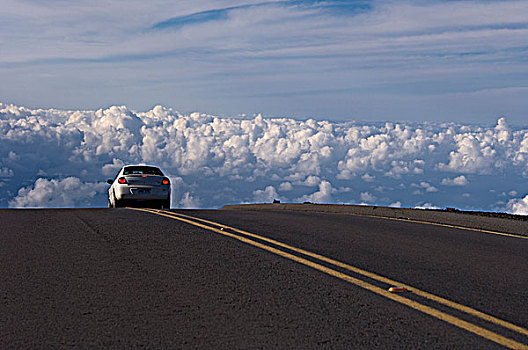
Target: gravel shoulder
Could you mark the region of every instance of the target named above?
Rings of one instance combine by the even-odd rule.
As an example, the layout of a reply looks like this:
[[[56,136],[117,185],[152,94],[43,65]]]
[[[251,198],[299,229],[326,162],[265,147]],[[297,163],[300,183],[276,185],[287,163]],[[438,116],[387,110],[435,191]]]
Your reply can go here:
[[[363,216],[369,216],[418,221],[422,221],[440,224],[451,225],[474,229],[486,230],[523,236],[528,236],[528,216],[514,215],[503,213],[484,212],[472,211],[462,211],[450,208],[444,209],[418,209],[396,208],[376,206],[322,204],[304,203],[306,204],[290,203],[279,203],[265,204],[248,204],[226,205],[221,208],[223,210],[260,210],[283,211],[316,212],[345,214]]]

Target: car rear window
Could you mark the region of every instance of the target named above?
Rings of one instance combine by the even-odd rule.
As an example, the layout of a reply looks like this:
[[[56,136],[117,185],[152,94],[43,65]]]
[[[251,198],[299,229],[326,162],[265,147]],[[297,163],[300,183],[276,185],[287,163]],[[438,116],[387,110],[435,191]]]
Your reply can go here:
[[[123,174],[126,175],[154,175],[163,176],[163,174],[160,169],[159,169],[155,167],[141,166],[133,166],[129,167],[125,167]]]

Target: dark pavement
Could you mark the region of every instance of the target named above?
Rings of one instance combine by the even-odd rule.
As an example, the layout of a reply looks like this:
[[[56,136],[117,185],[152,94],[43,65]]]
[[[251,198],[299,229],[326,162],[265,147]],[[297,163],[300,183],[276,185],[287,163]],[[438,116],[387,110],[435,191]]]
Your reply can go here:
[[[92,347],[242,348],[502,348],[495,343],[365,290],[297,263],[209,231],[157,215],[125,209],[50,210],[0,210],[0,261],[2,268],[0,291],[0,347],[5,348]],[[436,294],[524,327],[528,328],[528,240],[415,223],[332,214],[240,211],[178,211],[189,215],[206,218],[318,253]],[[488,327],[511,339],[526,343],[527,337]]]

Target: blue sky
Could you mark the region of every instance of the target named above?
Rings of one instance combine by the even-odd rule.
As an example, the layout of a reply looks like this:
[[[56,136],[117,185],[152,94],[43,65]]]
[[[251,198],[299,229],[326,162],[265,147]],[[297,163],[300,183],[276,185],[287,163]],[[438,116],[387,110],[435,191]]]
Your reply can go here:
[[[113,105],[125,105],[133,109],[143,111],[159,104],[185,112],[197,111],[228,116],[261,113],[267,116],[364,121],[450,121],[491,124],[504,115],[510,124],[525,126],[528,107],[528,1],[245,1],[241,0],[143,1],[71,1],[1,0],[0,29],[0,101],[37,108],[92,109]]]

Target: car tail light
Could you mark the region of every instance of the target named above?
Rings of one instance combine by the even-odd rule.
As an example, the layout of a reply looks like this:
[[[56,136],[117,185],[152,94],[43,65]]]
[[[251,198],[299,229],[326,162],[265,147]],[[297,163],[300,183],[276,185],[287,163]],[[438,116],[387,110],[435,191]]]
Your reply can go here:
[[[164,177],[162,181],[162,184],[165,185],[169,185],[169,183],[170,183],[168,178]]]
[[[122,177],[118,179],[118,183],[121,184],[126,184],[127,182],[125,178],[123,177]]]
[[[148,176],[146,175],[141,175],[141,177],[145,177],[144,178]]]

